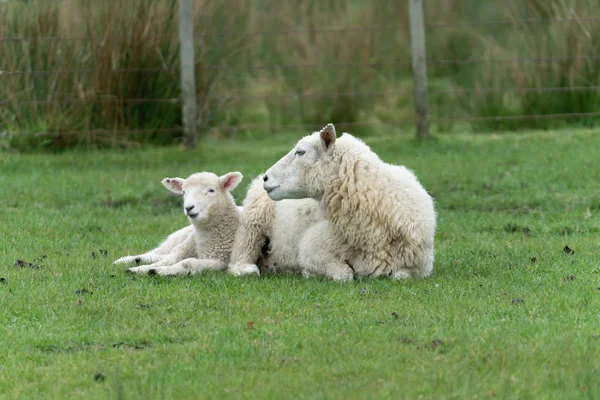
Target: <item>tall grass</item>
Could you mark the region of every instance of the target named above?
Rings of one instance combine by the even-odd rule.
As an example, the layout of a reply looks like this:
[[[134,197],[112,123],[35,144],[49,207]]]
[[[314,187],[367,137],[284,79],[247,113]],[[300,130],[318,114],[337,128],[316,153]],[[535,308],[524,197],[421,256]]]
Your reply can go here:
[[[551,23],[534,23],[519,25],[502,35],[483,35],[477,32],[472,36],[480,58],[514,60],[500,63],[488,63],[469,68],[468,73],[456,73],[455,82],[459,87],[494,88],[498,92],[480,92],[462,99],[466,112],[473,116],[480,117],[503,115],[546,115],[595,112],[600,105],[599,91],[594,89],[578,90],[547,91],[542,88],[563,88],[567,87],[588,88],[600,86],[600,59],[596,58],[600,52],[600,28],[597,21],[589,19],[600,14],[600,3],[594,0],[579,0],[575,2],[564,0],[529,0],[522,2],[512,2],[503,11],[505,19],[520,20],[526,19],[535,20],[549,19],[559,21]],[[495,129],[547,128],[574,122],[581,123],[581,119],[544,118],[512,121],[488,121],[474,124],[477,129]],[[590,118],[582,121],[586,124],[597,124],[598,118]],[[509,87],[516,90],[502,90]]]
[[[16,147],[43,146],[58,148],[79,144],[129,144],[135,141],[171,142],[180,138],[181,132],[162,131],[179,126],[180,108],[177,101],[165,101],[179,98],[179,64],[178,13],[176,0],[113,0],[109,3],[86,0],[64,0],[56,2],[39,0],[26,2],[13,1],[0,5],[0,22],[3,36],[15,39],[0,42],[0,70],[23,72],[0,76],[0,98],[8,103],[0,107],[0,131],[38,133],[35,137],[10,134],[10,143]],[[196,68],[197,96],[200,110],[198,123],[201,128],[206,127],[219,117],[228,102],[228,97],[218,94],[243,88],[243,80],[232,85],[222,78],[222,69],[204,67],[226,62],[229,58],[242,57],[249,47],[244,40],[223,40],[222,32],[234,29],[245,29],[253,11],[242,1],[197,0],[195,4],[197,33],[196,42]],[[123,133],[144,131],[142,135]],[[236,9],[236,13],[229,13],[230,8]]]
[[[197,98],[199,107],[198,130],[222,135],[241,130],[249,124],[276,126],[294,124],[317,126],[325,122],[375,122],[393,125],[413,118],[408,6],[404,1],[312,0],[277,2],[266,0],[195,0]],[[0,4],[0,36],[22,39],[0,41],[0,71],[22,71],[22,75],[0,74],[0,128],[0,134],[15,148],[39,147],[62,148],[78,144],[97,145],[125,145],[140,141],[167,143],[180,140],[180,132],[170,130],[180,125],[177,0],[113,0],[109,3],[86,0],[11,0]],[[585,17],[600,15],[600,3],[594,0],[525,0],[505,2],[482,2],[478,0],[443,0],[426,3],[427,35],[428,59],[498,59],[515,61],[429,64],[432,119],[439,130],[454,130],[455,118],[596,112],[599,105],[598,91],[588,90],[545,92],[541,88],[600,86],[599,66],[600,32],[597,22]],[[580,120],[559,119],[483,121],[457,125],[460,129],[489,130],[551,127]],[[465,21],[567,19],[574,21],[505,25],[468,25]],[[38,71],[77,70],[69,73],[38,73]],[[17,132],[39,133],[35,136],[20,136]],[[70,38],[62,41],[43,39],[50,37]],[[70,136],[69,131],[84,132]],[[595,124],[594,118],[583,122]]]

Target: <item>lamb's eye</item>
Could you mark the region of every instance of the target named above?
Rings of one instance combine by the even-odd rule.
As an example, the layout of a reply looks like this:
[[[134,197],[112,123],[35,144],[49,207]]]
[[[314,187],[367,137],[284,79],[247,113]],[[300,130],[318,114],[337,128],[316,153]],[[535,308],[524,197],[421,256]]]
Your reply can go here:
[[[297,150],[295,153],[295,155],[300,156],[304,155],[305,153],[305,151],[303,150]]]
[[[182,194],[185,195],[185,190],[184,191],[183,189]]]
[[[215,191],[215,189],[209,189],[208,192],[210,193],[214,193]]]

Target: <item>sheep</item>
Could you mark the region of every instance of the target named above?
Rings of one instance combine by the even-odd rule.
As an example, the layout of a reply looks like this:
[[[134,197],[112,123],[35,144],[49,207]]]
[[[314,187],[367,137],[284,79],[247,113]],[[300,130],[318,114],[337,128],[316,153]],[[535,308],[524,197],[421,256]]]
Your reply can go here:
[[[182,194],[184,212],[191,225],[181,229],[172,234],[160,245],[155,249],[140,255],[123,257],[115,261],[114,264],[126,264],[134,262],[152,264],[129,268],[127,272],[163,275],[195,274],[207,269],[224,270],[228,264],[232,245],[242,209],[236,205],[230,192],[239,184],[243,176],[238,172],[231,172],[220,177],[210,172],[194,173],[186,179],[176,178],[166,178],[161,181],[167,189],[177,194]]]
[[[302,235],[296,237],[299,267],[305,275],[316,274],[324,275],[336,280],[349,280],[362,277],[390,277],[394,279],[425,277],[431,274],[433,270],[436,217],[433,200],[417,179],[413,172],[404,167],[385,163],[363,142],[345,132],[338,140],[333,124],[329,124],[321,130],[301,139],[294,148],[263,175],[263,189],[269,198],[277,202],[313,199],[318,203],[322,218],[309,225]],[[258,222],[273,222],[273,212],[277,207],[266,201],[259,201],[246,211],[236,234],[229,271],[236,275],[256,273],[255,267],[250,261],[256,254],[256,246],[260,247],[261,234],[256,234],[251,230],[261,226]],[[259,245],[251,241],[259,239]]]

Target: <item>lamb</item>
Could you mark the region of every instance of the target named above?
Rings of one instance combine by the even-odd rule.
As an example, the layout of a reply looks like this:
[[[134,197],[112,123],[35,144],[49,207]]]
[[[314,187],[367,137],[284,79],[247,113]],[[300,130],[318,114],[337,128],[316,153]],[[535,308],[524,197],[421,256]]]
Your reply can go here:
[[[172,234],[160,245],[155,249],[141,255],[121,257],[113,264],[148,263],[152,264],[129,268],[127,272],[167,275],[196,274],[208,269],[213,270],[225,270],[228,264],[235,233],[237,229],[242,208],[237,207],[230,192],[239,184],[243,177],[240,172],[231,172],[220,177],[210,172],[194,173],[186,179],[176,178],[164,178],[161,183],[169,190],[183,195],[184,211],[191,225],[181,229]]]
[[[321,130],[301,139],[293,149],[266,172],[263,178],[263,189],[268,197],[276,202],[297,201],[291,199],[312,199],[317,202],[322,217],[308,226],[302,236],[293,238],[297,243],[297,259],[300,269],[306,274],[321,274],[337,280],[349,280],[354,278],[387,276],[396,279],[427,277],[433,270],[436,216],[432,199],[411,171],[404,167],[385,163],[362,141],[345,132],[338,140],[333,124],[329,124]],[[267,201],[262,200],[248,206],[236,235],[229,271],[237,275],[256,273],[256,268],[250,261],[257,254],[255,249],[260,246],[261,235],[251,231],[265,223],[273,223],[277,207]]]

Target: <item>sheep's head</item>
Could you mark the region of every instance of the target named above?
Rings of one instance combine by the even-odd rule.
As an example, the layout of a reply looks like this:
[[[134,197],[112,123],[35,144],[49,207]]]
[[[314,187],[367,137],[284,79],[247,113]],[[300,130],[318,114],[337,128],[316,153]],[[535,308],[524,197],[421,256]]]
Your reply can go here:
[[[267,171],[263,177],[264,183],[264,188],[271,199],[276,200],[309,198],[320,199],[323,192],[323,179],[318,175],[324,172],[324,161],[331,155],[336,141],[336,132],[333,124],[329,124],[321,130],[301,139],[294,148]]]
[[[162,184],[169,190],[174,193],[183,195],[183,204],[184,212],[192,224],[197,225],[201,225],[207,223],[214,214],[214,208],[219,207],[223,207],[228,202],[234,206],[236,206],[230,193],[241,181],[243,177],[240,172],[230,172],[220,177],[212,173],[206,172],[194,173],[186,179],[178,178],[166,178],[162,180]]]

